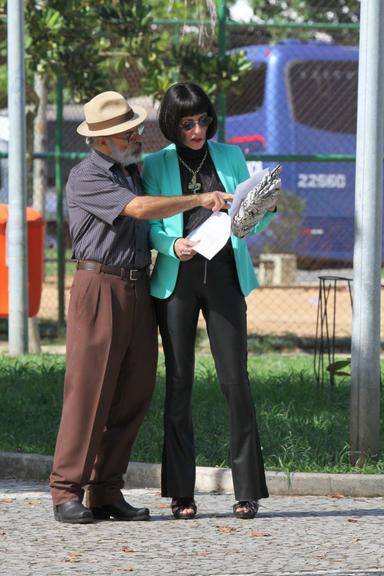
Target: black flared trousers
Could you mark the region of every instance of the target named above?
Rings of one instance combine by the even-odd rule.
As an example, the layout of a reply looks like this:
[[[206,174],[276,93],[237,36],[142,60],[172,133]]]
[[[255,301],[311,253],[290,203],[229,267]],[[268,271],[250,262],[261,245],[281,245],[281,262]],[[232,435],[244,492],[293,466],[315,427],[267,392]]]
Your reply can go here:
[[[247,362],[246,302],[240,289],[234,261],[207,261],[199,256],[181,265],[175,290],[168,299],[156,299],[156,308],[165,357],[166,369],[166,394],[164,418],[164,437],[162,467],[162,496],[175,497],[193,497],[195,485],[195,456],[191,400],[194,377],[195,343],[199,312],[201,309],[205,319],[212,353],[221,387],[225,396],[229,411],[231,466],[236,500],[255,500],[268,497],[263,461],[255,414],[255,410],[248,379]]]

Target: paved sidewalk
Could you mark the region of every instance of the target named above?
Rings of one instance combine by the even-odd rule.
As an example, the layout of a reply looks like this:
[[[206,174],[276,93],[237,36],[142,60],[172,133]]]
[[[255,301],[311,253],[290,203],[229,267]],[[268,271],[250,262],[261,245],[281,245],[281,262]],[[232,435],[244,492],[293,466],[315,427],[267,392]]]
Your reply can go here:
[[[243,521],[235,519],[230,512],[234,496],[227,494],[197,493],[198,517],[190,521],[175,521],[170,513],[168,500],[160,497],[158,490],[150,489],[127,490],[124,495],[133,505],[146,505],[151,509],[152,521],[128,523],[112,521],[79,526],[59,524],[54,520],[47,484],[1,480],[0,485],[0,574],[6,576],[57,576],[73,574],[84,576],[103,576],[119,574],[132,574],[136,576],[198,576],[307,575],[342,576],[384,574],[384,498],[366,498],[275,496],[262,501],[260,512],[254,520]]]

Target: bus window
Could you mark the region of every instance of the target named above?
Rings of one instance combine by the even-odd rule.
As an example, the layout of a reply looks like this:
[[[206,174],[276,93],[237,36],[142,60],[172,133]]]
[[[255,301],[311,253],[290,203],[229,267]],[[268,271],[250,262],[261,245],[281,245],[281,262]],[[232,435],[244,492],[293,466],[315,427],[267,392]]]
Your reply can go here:
[[[266,72],[266,64],[262,63],[245,74],[240,83],[240,84],[230,90],[227,94],[226,103],[227,115],[234,116],[248,113],[255,112],[262,106],[264,100]]]
[[[296,121],[310,127],[333,132],[354,134],[356,130],[357,116],[357,95],[358,65],[357,61],[333,61],[307,60],[305,61],[292,61],[287,64],[286,71],[286,77],[290,104],[293,116]]]

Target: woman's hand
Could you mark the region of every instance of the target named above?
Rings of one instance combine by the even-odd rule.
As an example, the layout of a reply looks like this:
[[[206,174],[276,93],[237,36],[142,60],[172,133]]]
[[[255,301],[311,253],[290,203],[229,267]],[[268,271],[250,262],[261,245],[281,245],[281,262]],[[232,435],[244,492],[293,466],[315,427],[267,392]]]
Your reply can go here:
[[[196,251],[192,249],[198,242],[185,239],[186,238],[180,238],[175,241],[174,246],[174,251],[179,260],[184,262],[192,259],[196,255]]]

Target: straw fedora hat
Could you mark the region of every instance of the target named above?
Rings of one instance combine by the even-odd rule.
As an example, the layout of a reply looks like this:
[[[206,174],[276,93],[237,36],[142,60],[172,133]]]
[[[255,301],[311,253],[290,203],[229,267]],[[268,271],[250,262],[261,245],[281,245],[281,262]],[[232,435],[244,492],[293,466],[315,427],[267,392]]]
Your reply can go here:
[[[80,135],[88,137],[105,136],[118,134],[140,125],[145,119],[147,114],[144,108],[136,105],[133,109],[121,94],[113,91],[107,91],[96,96],[84,105],[84,110],[85,120],[78,126],[77,131]]]

